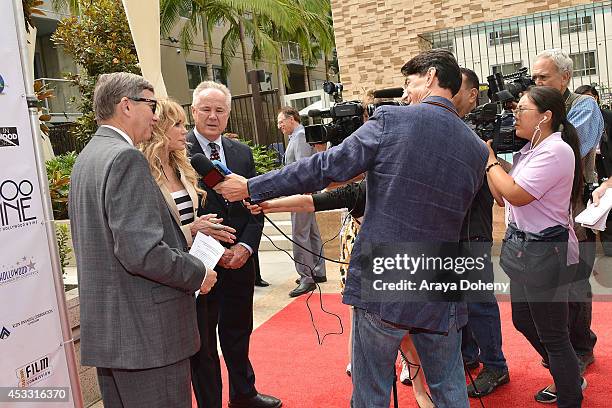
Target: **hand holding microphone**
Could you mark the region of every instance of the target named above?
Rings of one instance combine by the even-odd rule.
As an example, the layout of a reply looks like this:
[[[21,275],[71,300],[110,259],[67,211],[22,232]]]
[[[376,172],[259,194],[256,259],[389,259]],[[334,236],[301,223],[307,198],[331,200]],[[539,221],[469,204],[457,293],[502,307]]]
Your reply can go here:
[[[236,174],[232,174],[222,163],[218,162],[216,167],[205,155],[198,153],[193,156],[191,160],[191,164],[198,173],[200,174],[205,185],[213,189],[227,200],[231,202],[241,201],[249,196],[247,184],[247,179]]]

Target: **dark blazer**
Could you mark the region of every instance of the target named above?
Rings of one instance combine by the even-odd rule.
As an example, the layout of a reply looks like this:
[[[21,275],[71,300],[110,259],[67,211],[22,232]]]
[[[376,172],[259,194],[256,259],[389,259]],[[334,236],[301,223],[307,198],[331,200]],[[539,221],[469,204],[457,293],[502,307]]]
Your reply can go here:
[[[196,353],[200,346],[196,317],[194,293],[200,286],[204,278],[205,268],[201,261],[185,252],[187,245],[184,235],[171,213],[150,171],[147,161],[140,151],[132,146],[115,131],[106,127],[100,127],[92,139],[79,155],[72,172],[69,205],[72,235],[77,263],[80,295],[81,337],[81,357],[83,365],[122,369],[144,369],[164,366],[178,362]]]
[[[363,299],[361,290],[362,266],[359,254],[364,244],[392,244],[406,242],[458,242],[463,221],[475,195],[483,181],[488,151],[486,147],[457,115],[451,102],[443,97],[429,97],[424,100],[446,105],[442,107],[423,103],[406,107],[383,106],[362,126],[339,145],[275,171],[250,179],[248,185],[251,197],[255,202],[285,195],[317,191],[334,182],[346,181],[367,170],[367,195],[364,219],[353,250],[343,302],[375,313],[385,320],[408,327],[447,332],[451,303],[412,301],[409,291],[404,302],[376,302],[371,299]],[[467,308],[461,302],[458,306],[459,325],[467,323]]]
[[[263,229],[263,215],[254,216],[240,203],[227,203],[222,196],[201,183],[200,187],[204,189],[207,193],[205,204],[198,209],[198,216],[206,214],[213,213],[224,219],[223,224],[232,227],[236,230],[236,242],[242,242],[250,246],[255,253],[258,249]],[[250,178],[256,176],[253,156],[250,148],[242,143],[222,136],[222,143],[227,167],[234,173]],[[189,154],[191,156],[198,153],[205,154],[191,129],[187,137]]]

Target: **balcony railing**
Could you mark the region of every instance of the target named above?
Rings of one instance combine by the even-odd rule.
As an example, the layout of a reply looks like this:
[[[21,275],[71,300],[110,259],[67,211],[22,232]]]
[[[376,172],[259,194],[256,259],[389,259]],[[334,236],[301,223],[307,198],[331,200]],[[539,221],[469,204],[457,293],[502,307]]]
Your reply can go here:
[[[283,60],[285,64],[304,65],[303,62],[301,50],[299,44],[292,42],[289,42],[282,44],[281,53]],[[314,68],[316,65],[309,64],[309,68]],[[319,60],[323,57],[319,56]]]
[[[53,90],[53,97],[47,98],[44,102],[44,106],[48,111],[52,123],[65,122],[74,122],[76,118],[83,115],[76,111],[76,105],[80,99],[80,94],[78,88],[74,86],[72,81],[58,78],[39,78],[35,80],[41,81],[43,85],[47,85],[49,90]]]

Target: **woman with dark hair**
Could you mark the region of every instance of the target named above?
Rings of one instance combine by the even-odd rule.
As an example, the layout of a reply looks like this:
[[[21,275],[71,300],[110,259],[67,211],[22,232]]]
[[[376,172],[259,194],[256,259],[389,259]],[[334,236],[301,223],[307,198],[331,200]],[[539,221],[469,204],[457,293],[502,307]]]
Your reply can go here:
[[[577,359],[570,342],[568,327],[568,283],[571,279],[571,265],[578,263],[578,242],[572,227],[571,204],[582,195],[582,173],[578,137],[575,129],[567,120],[563,97],[557,89],[542,86],[530,88],[521,98],[515,110],[517,136],[529,140],[528,144],[515,155],[512,168],[508,174],[502,168],[491,148],[486,170],[489,186],[497,202],[508,207],[506,213],[508,225],[501,252],[500,264],[511,280],[512,316],[515,328],[521,332],[549,365],[554,383],[535,394],[536,401],[543,403],[557,403],[559,407],[580,407],[586,381],[580,377]]]

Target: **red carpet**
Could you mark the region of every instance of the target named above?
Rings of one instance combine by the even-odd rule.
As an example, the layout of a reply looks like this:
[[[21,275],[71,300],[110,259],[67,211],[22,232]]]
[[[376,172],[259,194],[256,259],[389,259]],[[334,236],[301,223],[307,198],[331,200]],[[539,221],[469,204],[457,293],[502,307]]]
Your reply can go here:
[[[341,304],[339,295],[323,295],[323,303],[326,309],[341,316],[344,326],[344,334],[340,336],[328,336],[322,346],[318,345],[305,304],[305,297],[300,297],[253,332],[251,344],[251,360],[257,376],[257,387],[260,392],[274,395],[283,400],[283,407],[289,408],[308,407],[349,407],[352,386],[349,378],[344,373],[347,362],[348,320],[348,307]],[[511,381],[483,400],[485,407],[544,407],[533,400],[533,394],[551,382],[548,371],[540,365],[540,358],[523,337],[512,326],[509,302],[502,302],[500,306],[502,314],[503,348],[509,365]],[[612,361],[612,303],[603,302],[594,304],[593,319],[593,329],[599,337],[595,352],[595,363],[589,367],[586,377],[588,382],[583,407],[603,408],[612,406],[612,385],[609,379]],[[320,311],[318,296],[309,299],[320,334],[339,330],[337,319]],[[399,384],[399,407],[416,407],[411,388]],[[227,377],[224,369],[224,406],[227,406]],[[478,400],[471,400],[471,407],[480,407]]]

